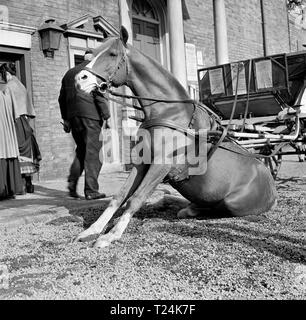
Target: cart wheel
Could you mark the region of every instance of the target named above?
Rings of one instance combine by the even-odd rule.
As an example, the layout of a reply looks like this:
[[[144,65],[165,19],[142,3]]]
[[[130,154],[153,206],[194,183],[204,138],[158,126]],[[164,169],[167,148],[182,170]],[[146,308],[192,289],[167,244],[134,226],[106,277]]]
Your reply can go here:
[[[267,167],[270,171],[275,181],[275,179],[276,179],[280,169],[282,161],[282,155],[277,155],[267,158],[264,159],[264,162]]]

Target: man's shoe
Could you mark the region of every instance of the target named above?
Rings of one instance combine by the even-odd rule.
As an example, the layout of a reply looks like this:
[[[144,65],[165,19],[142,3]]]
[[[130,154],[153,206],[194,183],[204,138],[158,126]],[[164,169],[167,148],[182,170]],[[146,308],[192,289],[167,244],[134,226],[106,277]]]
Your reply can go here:
[[[29,193],[34,193],[34,185],[30,182],[29,184],[27,181],[26,186],[26,192]]]
[[[97,193],[95,194],[90,194],[85,196],[86,200],[93,200],[102,199],[106,197],[107,196],[103,193]]]
[[[81,198],[76,191],[69,191],[69,198],[76,200],[80,200]]]
[[[69,198],[76,200],[81,200],[81,198],[77,192],[76,191],[77,187],[77,183],[76,182],[68,181],[68,188],[69,194]]]

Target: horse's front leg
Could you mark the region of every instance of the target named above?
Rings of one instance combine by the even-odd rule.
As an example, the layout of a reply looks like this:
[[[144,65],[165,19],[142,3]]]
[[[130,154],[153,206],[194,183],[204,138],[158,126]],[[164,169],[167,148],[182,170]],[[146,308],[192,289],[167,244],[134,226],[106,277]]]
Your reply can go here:
[[[94,223],[87,229],[82,232],[76,237],[75,241],[90,241],[98,237],[98,235],[102,232],[104,228],[116,212],[126,201],[133,193],[137,188],[141,182],[147,171],[150,166],[144,164],[133,168],[129,176],[117,195],[113,198],[109,205],[105,210],[98,220]]]
[[[152,194],[154,190],[157,186],[166,176],[169,173],[171,166],[161,165],[151,165],[149,169],[141,183],[134,194],[128,201],[126,210],[117,223],[107,234],[101,235],[95,243],[95,247],[102,248],[109,246],[113,241],[120,239],[123,233],[135,212],[137,212],[140,208],[146,199]]]

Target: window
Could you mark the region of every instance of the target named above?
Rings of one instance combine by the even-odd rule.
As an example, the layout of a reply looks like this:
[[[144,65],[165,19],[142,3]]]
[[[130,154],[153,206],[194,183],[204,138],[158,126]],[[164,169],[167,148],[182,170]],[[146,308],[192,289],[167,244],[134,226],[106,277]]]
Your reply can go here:
[[[133,16],[133,43],[136,48],[142,52],[160,62],[161,62],[161,57],[160,34],[160,27],[158,18],[156,13],[152,6],[146,1],[141,1],[137,0],[133,2],[132,8]]]
[[[139,18],[144,18],[154,20],[158,23],[158,19],[156,14],[152,6],[145,0],[134,0],[133,3],[132,8],[133,16],[137,16]]]
[[[81,64],[83,61],[84,63],[84,55],[74,55],[74,62],[75,66]]]

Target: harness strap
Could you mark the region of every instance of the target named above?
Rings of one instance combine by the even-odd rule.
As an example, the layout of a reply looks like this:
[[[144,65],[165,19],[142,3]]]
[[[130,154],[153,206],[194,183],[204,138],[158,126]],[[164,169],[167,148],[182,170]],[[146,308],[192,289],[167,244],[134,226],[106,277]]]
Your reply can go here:
[[[196,132],[190,128],[188,129],[187,129],[182,126],[181,126],[170,120],[166,120],[152,119],[154,120],[149,120],[142,123],[140,127],[140,128],[145,129],[147,129],[158,126],[167,127],[171,129],[174,129],[182,133],[189,135],[193,137],[199,136],[199,132]],[[214,140],[222,136],[222,131],[216,130],[207,130],[207,137],[208,139],[212,139]]]
[[[135,109],[143,112],[143,109],[142,108],[137,106],[133,104],[128,103],[120,101],[121,100],[110,98],[111,97],[107,98],[111,101],[115,102],[124,106],[129,106],[127,107],[133,108]]]
[[[110,89],[106,90],[112,95],[128,99],[137,99],[147,101],[155,102],[174,103],[196,103],[196,101],[192,99],[182,100],[172,100],[160,99],[141,97],[142,96],[129,95],[118,93],[115,92]]]
[[[108,91],[111,95],[128,99],[136,99],[146,101],[166,103],[188,103],[193,104],[194,108],[193,114],[187,129],[170,120],[163,120],[155,119],[146,121],[139,127],[146,129],[156,126],[168,127],[194,137],[199,136],[199,132],[195,133],[191,131],[195,120],[196,112],[197,107],[205,111],[215,118],[221,128],[221,118],[206,106],[192,99],[180,100],[172,100],[148,98],[139,96],[116,93],[110,89],[113,79],[117,74],[120,69],[122,64],[125,63],[126,75],[129,73],[127,59],[127,54],[125,50],[123,50],[123,54],[112,73],[105,82],[100,85],[97,85],[98,90],[101,90],[102,86],[106,84],[106,89],[102,92]],[[242,155],[244,155],[253,158],[269,158],[277,154],[279,150],[289,143],[287,142],[281,144],[269,155],[251,154],[247,149],[245,154],[229,149],[221,145],[227,136],[228,129],[233,119],[237,105],[239,77],[240,70],[238,64],[235,99],[228,126],[226,128],[222,127],[223,131],[207,131],[207,139],[209,135],[216,136],[220,136],[218,142],[209,150],[208,160],[211,158],[215,151],[219,148]],[[250,61],[249,71],[248,92],[248,99],[249,101],[250,81],[250,75],[252,66]],[[248,102],[245,110],[245,114],[243,126],[244,128],[246,116],[248,111]],[[125,104],[138,110],[142,108],[129,104]],[[90,72],[103,79],[103,77],[89,69]],[[109,99],[119,103],[121,103],[114,99]]]
[[[199,132],[195,132],[190,130],[192,129],[187,129],[181,126],[176,124],[175,122],[168,120],[156,120],[155,119],[147,121],[140,126],[141,128],[146,129],[151,128],[157,126],[167,127],[178,131],[191,136],[195,137],[199,136]],[[219,148],[226,137],[227,131],[223,129],[223,132],[216,130],[209,130],[206,132],[207,136],[207,142],[209,142],[213,145],[210,150],[209,151],[207,158],[207,160],[209,160],[218,148]],[[218,142],[214,145],[214,141],[218,136]]]
[[[250,153],[248,150],[244,149],[246,152],[244,153],[233,150],[224,146],[219,146],[220,149],[226,150],[233,153],[251,158],[260,159],[265,158],[269,158],[274,156],[283,148],[291,142],[283,142],[276,147],[270,155],[267,155]]]
[[[203,111],[205,111],[210,114],[210,115],[214,117],[214,118],[218,123],[221,127],[221,120],[219,116],[217,114],[204,104],[201,103],[197,101],[195,103],[196,107],[197,107]]]
[[[195,107],[207,112],[212,116],[214,117],[217,122],[221,125],[221,120],[219,116],[213,111],[210,108],[203,104],[198,101],[192,99],[184,100],[175,100],[157,99],[142,97],[133,95],[129,95],[118,93],[115,92],[108,88],[105,90],[110,94],[114,96],[129,99],[137,99],[147,101],[157,102],[170,103],[192,103]],[[144,111],[142,109],[134,105],[129,104],[125,103],[128,106],[130,106],[138,110]],[[125,104],[114,99],[114,101],[119,103],[120,104],[124,105]]]
[[[210,149],[207,160],[209,161],[212,156],[217,150],[221,145],[228,133],[228,129],[233,119],[237,105],[238,97],[238,92],[239,76],[240,70],[238,64],[237,75],[236,90],[235,95],[235,99],[231,114],[228,125],[227,127],[223,128],[223,132],[220,138],[216,144]]]
[[[228,130],[224,129],[220,138],[216,144],[212,146],[212,147],[209,151],[209,153],[207,157],[207,161],[209,161],[212,156],[221,145],[227,135],[227,131]]]
[[[141,124],[140,128],[144,129],[148,129],[153,127],[160,126],[166,127],[177,130],[178,131],[194,137],[196,136],[196,133],[190,128],[186,129],[186,128],[170,120],[165,120],[155,119],[151,119],[153,120],[148,120]]]

